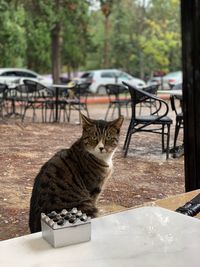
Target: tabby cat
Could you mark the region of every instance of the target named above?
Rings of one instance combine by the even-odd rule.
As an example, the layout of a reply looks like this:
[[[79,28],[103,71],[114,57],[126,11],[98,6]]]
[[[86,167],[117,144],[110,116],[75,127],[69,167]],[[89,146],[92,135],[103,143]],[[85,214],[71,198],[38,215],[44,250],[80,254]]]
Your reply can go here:
[[[41,212],[48,213],[54,210],[55,211],[59,212],[63,209],[69,209],[76,207],[84,212],[89,216],[96,217],[98,211],[96,207],[97,198],[102,190],[103,185],[107,178],[111,177],[112,171],[112,158],[118,143],[120,128],[123,122],[123,118],[122,116],[113,121],[107,122],[103,120],[97,120],[89,119],[81,113],[83,129],[81,138],[74,143],[69,149],[64,149],[55,154],[51,159],[44,164],[35,179],[30,204],[29,228],[32,233],[41,231],[40,218]]]

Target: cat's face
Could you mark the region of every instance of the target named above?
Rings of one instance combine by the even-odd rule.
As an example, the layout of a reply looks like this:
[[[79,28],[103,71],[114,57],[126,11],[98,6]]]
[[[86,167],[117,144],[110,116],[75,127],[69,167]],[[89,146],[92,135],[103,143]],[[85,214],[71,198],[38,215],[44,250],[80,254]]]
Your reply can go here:
[[[83,132],[82,137],[86,150],[102,160],[107,161],[111,160],[115,150],[116,150],[118,144],[120,129],[123,122],[123,118],[122,116],[115,120],[110,122],[105,121],[101,120],[94,120],[90,119],[83,115],[82,114]]]

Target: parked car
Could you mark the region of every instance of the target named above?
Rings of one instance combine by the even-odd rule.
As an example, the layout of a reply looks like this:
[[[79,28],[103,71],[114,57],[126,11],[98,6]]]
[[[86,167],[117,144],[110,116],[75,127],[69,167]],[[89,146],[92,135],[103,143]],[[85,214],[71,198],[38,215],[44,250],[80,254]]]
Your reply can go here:
[[[147,85],[155,85],[153,84],[161,86],[162,81],[162,77],[160,76],[155,76],[157,77],[153,77],[147,81]]]
[[[33,71],[27,69],[15,68],[0,68],[0,83],[13,84],[17,83],[21,83],[23,82],[23,78],[26,78],[36,80],[46,85],[51,85],[53,80],[43,77],[37,73]]]
[[[160,77],[154,77],[150,79],[147,83],[148,85],[155,84],[159,84],[160,86],[159,90],[160,89],[168,90],[172,88],[175,84],[182,83],[182,71],[177,71],[175,72],[171,72],[163,76],[164,77],[158,76]]]
[[[175,84],[182,83],[182,71],[177,71],[175,72],[171,72],[167,74],[164,76],[163,77],[163,89],[172,89],[172,88]]]
[[[100,69],[98,70],[93,70],[84,72],[80,77],[79,82],[91,82],[90,88],[89,89],[92,93],[97,94],[105,94],[106,90],[105,89],[105,85],[111,83],[122,83],[122,81],[125,81],[137,87],[141,88],[145,86],[146,86],[146,84],[143,80],[136,78],[125,72],[115,69]]]

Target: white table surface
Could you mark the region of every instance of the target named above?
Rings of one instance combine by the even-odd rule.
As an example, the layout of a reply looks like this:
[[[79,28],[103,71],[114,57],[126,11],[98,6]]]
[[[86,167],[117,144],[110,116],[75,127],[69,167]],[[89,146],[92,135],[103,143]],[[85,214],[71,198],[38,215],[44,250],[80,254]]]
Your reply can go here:
[[[160,94],[166,94],[173,95],[182,96],[182,90],[158,90],[157,93]]]
[[[61,88],[59,89],[65,88],[63,89],[67,88],[65,89],[70,89],[75,87],[76,83],[72,82],[70,82],[66,84],[53,84],[49,86],[55,88]]]
[[[144,207],[142,208],[134,209],[114,214],[92,220],[92,240],[88,242],[61,248],[52,248],[47,242],[43,240],[40,233],[20,237],[0,242],[0,266],[4,267],[21,266],[27,267],[46,266],[53,266],[57,267],[62,266],[78,267],[82,266],[87,267],[145,267],[200,267],[199,257],[200,249],[200,220],[183,215],[158,207]]]

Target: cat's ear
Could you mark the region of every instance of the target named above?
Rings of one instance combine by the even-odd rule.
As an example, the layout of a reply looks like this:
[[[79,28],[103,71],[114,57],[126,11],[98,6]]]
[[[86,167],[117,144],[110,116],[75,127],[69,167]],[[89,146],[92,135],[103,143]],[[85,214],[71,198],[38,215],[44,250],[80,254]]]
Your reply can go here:
[[[84,115],[80,112],[81,117],[82,121],[83,127],[85,126],[89,126],[93,125],[93,121]]]
[[[124,120],[124,116],[120,116],[119,118],[109,123],[111,124],[111,125],[115,127],[116,127],[119,131],[121,127]]]

